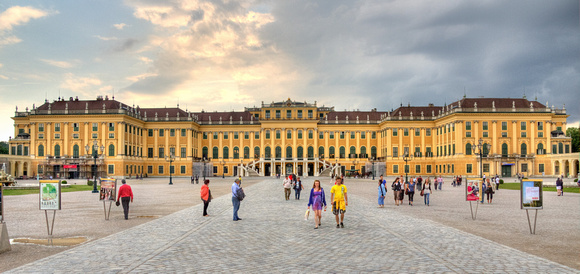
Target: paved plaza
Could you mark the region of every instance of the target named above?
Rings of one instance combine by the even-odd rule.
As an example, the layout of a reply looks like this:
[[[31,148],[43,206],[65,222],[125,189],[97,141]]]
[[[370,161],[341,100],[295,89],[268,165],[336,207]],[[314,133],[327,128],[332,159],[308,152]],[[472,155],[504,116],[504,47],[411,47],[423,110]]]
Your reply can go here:
[[[304,180],[305,190],[300,201],[283,199],[280,180],[266,179],[245,188],[247,196],[242,203],[239,215],[244,220],[232,222],[231,195],[222,195],[211,202],[209,209],[210,217],[201,217],[201,205],[191,206],[175,213],[78,246],[9,271],[10,273],[51,272],[59,273],[70,272],[138,273],[147,272],[266,272],[270,273],[327,272],[395,272],[403,273],[434,272],[480,273],[486,272],[539,273],[578,273],[578,270],[559,264],[430,220],[406,214],[395,207],[377,208],[375,199],[369,199],[372,195],[350,193],[344,229],[337,229],[330,210],[323,212],[322,227],[314,231],[312,218],[306,222],[304,218],[309,190],[313,179]],[[326,179],[323,183],[328,201],[330,186]],[[424,210],[428,208],[418,205],[417,210]]]

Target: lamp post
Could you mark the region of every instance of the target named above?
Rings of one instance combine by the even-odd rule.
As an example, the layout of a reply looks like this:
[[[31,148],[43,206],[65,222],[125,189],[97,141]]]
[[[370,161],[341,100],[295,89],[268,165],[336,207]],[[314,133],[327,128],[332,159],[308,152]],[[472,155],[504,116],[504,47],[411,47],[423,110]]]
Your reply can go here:
[[[491,145],[489,144],[485,144],[483,143],[483,139],[480,138],[477,145],[472,146],[473,153],[479,156],[480,164],[480,178],[483,178],[483,153],[485,150],[489,150],[491,147]],[[479,150],[478,154],[477,152],[476,154],[476,150]]]
[[[222,178],[225,178],[225,160],[226,159],[220,161],[220,162],[222,165]]]
[[[358,162],[357,161],[355,158],[353,161],[353,167],[354,165],[353,172],[355,172],[356,175],[356,173],[355,169],[356,171],[356,166]]]
[[[403,157],[403,159],[405,162],[405,182],[408,182],[408,174],[409,170],[408,161],[412,159],[411,158],[408,153],[409,152],[406,152]]]
[[[94,140],[96,141],[93,141],[93,146],[91,146],[87,144],[85,148],[88,155],[91,148],[93,149],[91,154],[94,160],[94,162],[92,166],[91,166],[93,181],[93,188],[92,193],[100,193],[97,189],[96,183],[97,169],[96,159],[100,156],[99,153],[99,149],[100,147],[101,156],[103,153],[105,148],[104,145],[98,146],[98,141]]]
[[[171,153],[167,156],[166,157],[166,161],[169,161],[170,165],[169,168],[169,172],[170,176],[169,185],[173,185],[172,180],[172,162],[174,162],[175,157],[173,153]]]

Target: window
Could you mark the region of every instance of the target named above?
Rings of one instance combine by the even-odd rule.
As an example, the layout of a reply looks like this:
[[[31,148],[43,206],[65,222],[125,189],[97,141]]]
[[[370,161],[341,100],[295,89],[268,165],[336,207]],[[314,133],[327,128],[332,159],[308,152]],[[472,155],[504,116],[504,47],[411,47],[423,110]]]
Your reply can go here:
[[[159,129],[159,137],[164,137],[164,129]]]
[[[235,159],[239,159],[239,149],[236,145],[236,147],[234,147],[233,152],[233,158]]]
[[[249,132],[244,132],[244,139],[247,140],[249,139]]]
[[[466,137],[468,138],[472,137],[471,132],[466,132]]]
[[[228,166],[224,166],[223,168],[223,172],[224,174],[228,174]]]
[[[292,118],[292,111],[291,110],[287,110],[286,113],[286,118]]]
[[[259,140],[260,139],[260,135],[258,131],[257,131],[253,134],[255,135],[254,138],[255,140]]]
[[[319,131],[319,139],[323,139],[324,137],[324,132],[323,131]]]
[[[147,172],[150,174],[154,173],[153,172],[153,166],[147,166]]]
[[[266,139],[270,139],[270,130],[266,130]]]
[[[377,157],[377,150],[375,146],[372,146],[371,149],[371,157],[374,159],[378,158]]]
[[[282,156],[281,147],[279,146],[278,145],[275,149],[275,157],[279,159],[282,157],[281,154]]]
[[[54,148],[54,156],[56,157],[60,157],[60,145],[56,144]]]
[[[303,118],[302,113],[304,112],[302,110],[298,110],[297,112],[297,116],[299,119]]]
[[[398,147],[393,147],[392,149],[393,153],[392,151],[393,155],[391,156],[395,157],[398,157]]]
[[[109,132],[110,131],[114,131],[115,129],[115,124],[113,123],[108,123]]]
[[[281,118],[281,114],[280,110],[276,110],[276,118],[279,119]]]
[[[209,158],[209,156],[208,147],[205,147],[205,145],[202,149],[202,157],[204,160]]]
[[[342,145],[339,149],[339,157],[341,158],[345,158],[346,154],[345,156],[345,147],[343,146]]]
[[[187,157],[186,153],[187,149],[186,147],[181,147],[180,152],[180,156],[181,158],[185,158]]]
[[[147,151],[148,151],[147,157],[149,158],[153,158],[153,148],[151,147],[149,147]]]
[[[371,133],[371,139],[376,139],[376,133],[377,132],[373,131]]]
[[[488,129],[488,122],[484,121],[483,123],[482,121],[482,127],[484,131],[487,131]]]
[[[349,153],[349,158],[356,158],[356,149],[353,145],[352,147],[351,145]]]
[[[405,172],[406,173],[410,173],[409,166],[410,165],[406,165],[404,166]]]
[[[557,146],[558,145],[554,144],[552,146],[552,154],[557,154]]]
[[[186,174],[186,167],[187,166],[183,165],[181,166],[180,167],[180,173],[182,174]]]
[[[329,134],[329,139],[334,139],[334,131],[330,131]]]
[[[213,132],[213,139],[216,140],[218,139],[218,132]]]
[[[38,147],[38,156],[44,156],[44,145],[40,144]]]
[[[544,173],[544,164],[539,164],[538,169],[540,173]]]
[[[313,110],[308,110],[308,118],[311,118],[309,119],[313,118]]]
[[[303,137],[303,131],[302,130],[298,130],[297,135],[298,135],[298,139],[302,139]]]
[[[335,150],[334,146],[330,146],[329,149],[329,158],[335,158]]]
[[[345,133],[346,132],[342,131],[338,134],[340,134],[339,137],[340,135],[340,139],[345,139]]]
[[[429,129],[426,129],[426,136],[431,136],[431,129],[427,128]]]
[[[357,132],[351,131],[350,134],[350,139],[355,139],[356,133]]]
[[[108,174],[114,174],[114,165],[108,165]]]
[[[421,174],[421,166],[420,165],[416,165],[415,168],[415,173],[419,174],[420,172]]]
[[[404,130],[404,136],[409,136],[409,129],[407,128],[402,129]]]
[[[254,158],[259,158],[260,156],[260,147],[258,146],[257,145],[254,149]]]
[[[186,129],[181,129],[181,137],[186,137]]]
[[[73,131],[78,132],[79,130],[79,123],[75,123],[71,124],[73,125]]]
[[[393,128],[393,131],[392,136],[398,136],[398,129],[397,128]]]
[[[308,137],[309,139],[313,139],[313,130],[309,130],[308,133]]]
[[[484,138],[488,138],[489,136],[487,131],[485,131],[484,133],[483,131],[483,136]]]
[[[420,136],[420,129],[419,128],[415,128],[415,136]]]
[[[276,130],[276,139],[281,139],[281,131],[280,130]]]
[[[471,122],[467,121],[466,124],[466,130],[471,130]]]
[[[538,138],[543,138],[544,136],[542,131],[538,132]]]
[[[159,147],[158,150],[158,156],[159,158],[163,158],[165,157],[164,153],[164,149],[163,147]]]
[[[208,139],[208,135],[207,132],[203,132],[202,134],[202,138],[205,140]]]
[[[55,123],[55,132],[60,132],[60,123]],[[23,133],[23,129],[22,132],[20,133]]]
[[[270,159],[271,157],[271,149],[270,147],[266,147],[265,150],[265,157],[266,159]]]
[[[57,139],[60,139],[60,133],[55,133],[55,137],[53,138]]]
[[[218,173],[218,167],[217,166],[213,166],[213,173],[216,174]]]
[[[565,146],[565,153],[570,153],[570,146],[571,145],[567,144]]]
[[[472,174],[470,173],[474,172],[472,170],[472,164],[467,164],[466,169],[466,173]]]
[[[92,123],[92,131],[98,131],[98,123]]]
[[[229,157],[229,148],[227,147],[223,147],[223,159],[228,159]]]
[[[527,133],[525,132],[521,132],[521,136],[522,138],[526,138],[527,137]]]
[[[563,154],[564,152],[563,145],[564,144],[560,142],[559,144],[558,142],[558,152],[559,154]]]
[[[526,122],[521,122],[521,130],[524,131],[526,130],[527,124]]]
[[[164,172],[164,166],[160,165],[158,167],[158,172],[159,174],[163,174]]]
[[[507,157],[508,153],[508,145],[505,143],[503,143],[502,146],[502,155],[503,157]]]
[[[234,140],[238,140],[239,138],[239,133],[236,131],[234,131]]]
[[[270,118],[270,110],[266,110],[265,113],[265,118],[268,119]]]
[[[521,172],[528,172],[528,164],[526,163],[522,163],[521,166]]]
[[[249,159],[250,157],[250,148],[246,146],[245,148],[244,146],[244,156],[243,154],[244,159]]]
[[[115,146],[112,144],[110,144],[108,150],[109,150],[109,154],[107,155],[111,156],[115,156]]]
[[[224,140],[229,138],[229,132],[225,131],[224,133],[223,131],[223,138]]]
[[[97,139],[98,137],[98,133],[92,133],[92,139]]]
[[[44,132],[44,123],[39,123],[38,130],[40,132]]]
[[[113,133],[109,133],[109,139],[114,139],[115,138],[115,134]]]
[[[432,173],[432,166],[431,165],[427,165],[426,168],[426,172],[428,173]]]
[[[398,173],[399,173],[398,165],[393,165],[393,173],[397,174]]]
[[[361,138],[360,136],[361,139],[366,139],[366,132],[365,131],[361,131],[360,134]]]
[[[44,139],[44,134],[40,133],[39,135],[38,133],[38,139]],[[74,134],[73,135],[74,137]],[[77,137],[78,139],[78,136]]]
[[[507,138],[508,137],[507,132],[502,132],[501,136],[502,134],[502,138]]]
[[[490,165],[491,164],[485,163],[483,165],[483,172],[485,172],[489,173]]]
[[[543,122],[538,122],[538,130],[543,130],[544,129],[543,126]]]
[[[465,149],[465,155],[472,155],[472,145],[469,143],[467,143]]]
[[[507,129],[507,122],[502,122],[502,131],[506,131]]]
[[[300,146],[298,147],[297,148],[297,155],[296,155],[299,160],[301,160],[303,157],[303,148],[304,147]]]
[[[148,137],[153,137],[153,129],[148,129]]]

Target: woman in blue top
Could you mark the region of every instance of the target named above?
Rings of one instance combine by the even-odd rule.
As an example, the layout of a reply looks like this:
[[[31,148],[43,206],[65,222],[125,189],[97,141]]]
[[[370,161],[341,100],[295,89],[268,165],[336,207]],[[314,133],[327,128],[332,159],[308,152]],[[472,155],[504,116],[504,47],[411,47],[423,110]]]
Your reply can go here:
[[[321,226],[321,212],[324,205],[324,209],[326,212],[326,205],[325,194],[323,188],[321,188],[319,180],[315,180],[313,184],[313,186],[311,190],[310,195],[308,206],[309,210],[311,205],[315,215],[315,228],[316,230],[320,224]]]
[[[378,206],[381,208],[385,207],[384,206],[384,201],[387,191],[383,182],[385,181],[383,180],[379,180],[378,183]]]
[[[406,186],[408,192],[409,200],[409,205],[413,206],[413,197],[414,195],[416,182],[413,180],[411,180]]]

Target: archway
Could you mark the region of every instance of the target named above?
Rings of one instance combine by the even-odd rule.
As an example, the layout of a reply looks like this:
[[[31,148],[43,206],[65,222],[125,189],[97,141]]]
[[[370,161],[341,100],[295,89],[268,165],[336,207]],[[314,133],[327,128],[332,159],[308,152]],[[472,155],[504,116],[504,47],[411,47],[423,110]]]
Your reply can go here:
[[[28,168],[29,164],[26,162],[25,161],[22,165],[22,174],[25,179],[28,175]]]
[[[19,175],[19,170],[20,166],[19,162],[15,161],[13,163],[12,174],[14,178],[17,178]]]
[[[564,160],[563,167],[564,171],[563,173],[565,177],[569,177],[570,175],[570,161],[568,160]]]
[[[578,160],[574,160],[572,164],[573,169],[573,173],[572,176],[577,178],[578,176],[579,171],[580,173],[579,168],[579,162]]]

